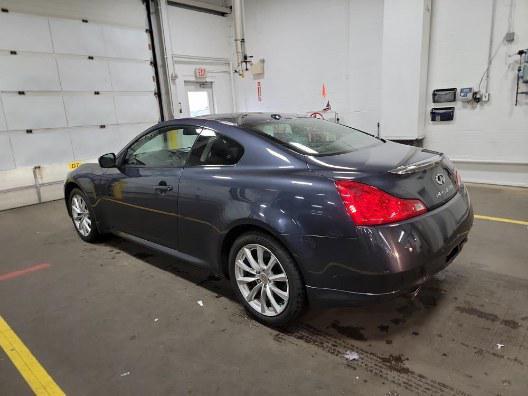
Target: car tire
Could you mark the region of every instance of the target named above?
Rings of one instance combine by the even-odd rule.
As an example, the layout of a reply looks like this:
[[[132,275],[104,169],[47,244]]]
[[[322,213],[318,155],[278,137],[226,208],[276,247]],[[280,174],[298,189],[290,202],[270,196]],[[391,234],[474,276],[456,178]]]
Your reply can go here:
[[[85,193],[78,188],[74,188],[70,193],[68,201],[68,207],[74,228],[81,239],[87,242],[92,243],[97,242],[102,237],[97,228],[94,212]]]
[[[306,290],[301,275],[293,258],[283,245],[269,235],[258,232],[248,232],[237,238],[231,247],[228,260],[230,280],[235,293],[242,304],[253,318],[266,325],[274,327],[285,327],[299,317],[306,305]],[[259,265],[260,273],[250,263],[247,255],[249,251],[257,265],[261,260],[268,267]],[[255,294],[253,289],[259,287],[261,288]],[[242,261],[242,264],[237,264],[237,261]],[[262,294],[266,295],[262,301]]]

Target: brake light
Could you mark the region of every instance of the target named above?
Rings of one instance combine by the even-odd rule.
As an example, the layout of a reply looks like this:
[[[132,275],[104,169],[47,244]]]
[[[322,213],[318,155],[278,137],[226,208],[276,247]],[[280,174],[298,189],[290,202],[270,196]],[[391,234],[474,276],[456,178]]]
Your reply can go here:
[[[427,209],[421,201],[416,199],[404,199],[393,196],[375,187],[365,184],[348,180],[337,180],[335,184],[348,213],[356,225],[377,225],[391,223],[405,220],[426,213]]]
[[[457,188],[460,189],[462,183],[461,178],[460,172],[456,169],[454,169],[454,172],[456,184]]]

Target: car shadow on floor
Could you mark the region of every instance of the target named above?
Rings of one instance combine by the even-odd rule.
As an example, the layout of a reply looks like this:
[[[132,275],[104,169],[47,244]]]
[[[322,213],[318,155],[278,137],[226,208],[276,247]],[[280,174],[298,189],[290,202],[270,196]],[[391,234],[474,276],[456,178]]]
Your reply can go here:
[[[175,258],[121,238],[114,236],[108,236],[104,243],[107,246],[121,251],[160,269],[173,274],[208,290],[221,296],[236,302],[236,296],[232,291],[230,283],[228,279],[215,276],[208,270],[180,261]]]
[[[446,291],[442,286],[445,281],[442,277],[434,277],[423,285],[419,294],[415,297],[407,296],[401,297],[381,303],[353,307],[328,309],[314,308],[308,309],[300,319],[300,323],[317,328],[330,334],[339,335],[356,341],[383,340],[390,342],[390,338],[401,332],[415,335],[419,332],[414,329],[416,323],[427,321],[427,317],[432,314],[437,305],[441,303]],[[118,249],[147,263],[177,276],[215,293],[217,297],[223,297],[238,302],[228,279],[215,276],[210,271],[179,261],[174,258],[126,240],[116,237],[110,237],[104,242],[107,246]],[[294,325],[290,330],[295,329]]]

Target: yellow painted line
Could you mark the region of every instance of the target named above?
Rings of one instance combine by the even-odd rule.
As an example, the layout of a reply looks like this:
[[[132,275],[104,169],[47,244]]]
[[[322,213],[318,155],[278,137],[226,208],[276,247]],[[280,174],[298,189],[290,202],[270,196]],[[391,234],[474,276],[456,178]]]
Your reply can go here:
[[[528,221],[517,220],[508,218],[495,217],[489,216],[479,215],[475,215],[473,216],[477,219],[491,221],[501,222],[528,226]]]
[[[57,396],[65,394],[36,359],[29,350],[17,336],[4,319],[0,316],[0,346],[5,352],[33,391],[37,395],[42,395]]]

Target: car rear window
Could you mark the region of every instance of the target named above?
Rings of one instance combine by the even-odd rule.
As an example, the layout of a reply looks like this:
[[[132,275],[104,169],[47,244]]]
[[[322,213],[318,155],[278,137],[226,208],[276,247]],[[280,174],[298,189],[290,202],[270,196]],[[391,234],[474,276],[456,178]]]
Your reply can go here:
[[[249,120],[240,124],[240,126],[258,133],[264,134],[302,154],[315,155],[327,155],[338,154],[352,151],[369,146],[382,143],[382,141],[366,133],[353,128],[331,122],[308,117],[299,117],[275,116],[271,115],[269,119],[254,121]]]

